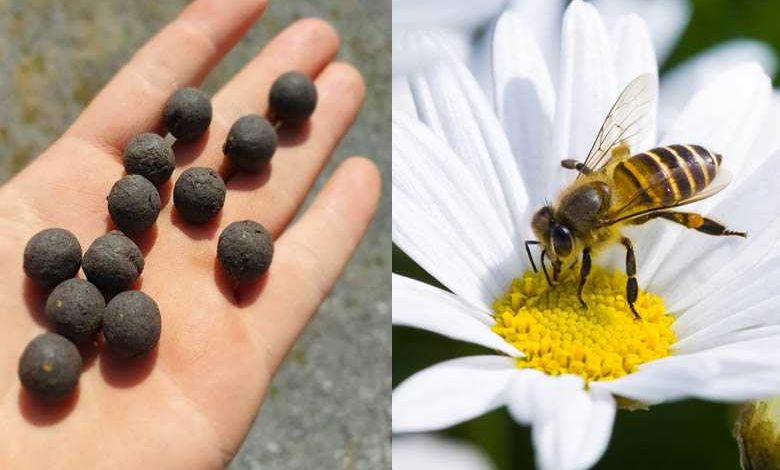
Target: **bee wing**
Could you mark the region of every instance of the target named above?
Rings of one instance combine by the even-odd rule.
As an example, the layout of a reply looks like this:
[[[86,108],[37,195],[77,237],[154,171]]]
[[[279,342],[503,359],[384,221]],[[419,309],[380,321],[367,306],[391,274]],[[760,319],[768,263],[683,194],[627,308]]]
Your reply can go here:
[[[702,190],[686,198],[667,205],[660,201],[647,203],[645,198],[646,194],[669,188],[670,180],[674,179],[677,173],[684,173],[683,168],[677,168],[670,173],[669,177],[660,177],[643,189],[635,191],[618,209],[611,211],[603,221],[601,225],[612,225],[616,223],[632,219],[658,211],[671,209],[696,202],[710,197],[724,189],[731,180],[731,175],[727,170],[720,168],[715,179]]]
[[[653,74],[647,73],[639,76],[630,82],[621,93],[606,117],[589,152],[584,164],[594,172],[603,169],[613,157],[613,153],[609,151],[617,145],[624,145],[631,149],[636,149],[638,141],[643,131],[650,127],[657,93],[657,80]],[[631,152],[615,152],[614,157],[619,158],[624,157]],[[583,173],[579,173],[578,178],[582,177]]]

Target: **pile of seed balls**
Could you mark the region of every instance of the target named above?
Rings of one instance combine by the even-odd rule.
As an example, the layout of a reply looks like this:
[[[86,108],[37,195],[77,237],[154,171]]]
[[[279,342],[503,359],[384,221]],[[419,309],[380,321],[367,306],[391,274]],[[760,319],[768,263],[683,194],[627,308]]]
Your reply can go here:
[[[130,237],[142,234],[154,224],[161,209],[161,200],[157,187],[169,180],[174,170],[174,152],[164,138],[154,133],[143,133],[131,139],[124,150],[124,164],[127,175],[114,184],[107,198],[110,217],[118,229],[96,239],[83,255],[79,241],[71,232],[60,228],[45,229],[32,237],[25,247],[23,267],[28,277],[44,289],[52,289],[45,304],[45,315],[53,332],[39,335],[28,344],[20,359],[18,371],[21,382],[27,391],[44,400],[55,401],[69,396],[78,383],[82,362],[78,347],[93,342],[101,328],[105,345],[112,354],[122,358],[141,357],[155,348],[161,333],[161,316],[156,301],[139,290],[129,290],[144,268],[143,253]],[[258,114],[245,115],[233,123],[223,147],[223,152],[237,171],[258,172],[266,166],[277,149],[277,128],[302,125],[313,112],[317,101],[316,89],[308,76],[292,71],[279,76],[270,90],[268,119]],[[253,283],[269,269],[274,249],[271,234],[260,224],[250,220],[231,222],[220,235],[216,252],[222,269],[236,283]],[[207,224],[222,209],[226,195],[226,185],[218,173],[211,168],[195,167],[182,172],[174,185],[173,198],[176,211],[188,224]],[[180,142],[196,142],[211,124],[212,108],[208,96],[196,88],[183,88],[173,93],[163,110],[167,131]],[[87,280],[75,277],[81,267]]]

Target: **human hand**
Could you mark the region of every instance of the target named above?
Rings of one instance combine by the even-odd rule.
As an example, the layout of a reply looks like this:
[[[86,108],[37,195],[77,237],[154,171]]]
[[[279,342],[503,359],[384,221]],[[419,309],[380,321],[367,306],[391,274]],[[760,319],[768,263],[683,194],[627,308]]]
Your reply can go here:
[[[335,32],[320,20],[302,20],[286,29],[213,97],[214,117],[208,133],[198,143],[175,146],[177,165],[172,181],[188,166],[222,167],[221,147],[231,123],[246,112],[265,112],[267,92],[275,77],[293,68],[314,76],[320,99],[308,126],[296,131],[281,131],[280,145],[269,169],[257,175],[235,174],[229,181],[226,203],[218,221],[203,227],[188,226],[178,218],[170,200],[171,182],[159,188],[165,205],[154,228],[137,242],[147,256],[140,289],[152,296],[160,307],[163,323],[159,347],[145,358],[119,364],[99,347],[82,349],[85,363],[78,389],[69,400],[53,407],[40,404],[21,388],[16,372],[18,359],[27,342],[46,328],[41,313],[46,293],[35,287],[22,273],[22,254],[28,238],[45,227],[63,227],[77,235],[84,250],[111,227],[104,200],[112,184],[124,174],[120,158],[125,143],[137,133],[161,129],[162,106],[175,88],[200,83],[222,55],[229,51],[264,10],[264,0],[198,0],[139,51],[94,100],[69,130],[36,160],[0,190],[0,308],[5,324],[0,333],[0,468],[170,468],[221,467],[233,456],[250,426],[274,372],[295,339],[329,291],[362,236],[377,204],[379,180],[375,167],[364,159],[349,159],[339,167],[304,216],[288,227],[315,179],[359,111],[364,91],[360,75],[349,66],[331,62],[339,45]],[[271,270],[259,283],[234,290],[215,267],[217,235],[230,222],[249,218],[268,227],[277,243]]]

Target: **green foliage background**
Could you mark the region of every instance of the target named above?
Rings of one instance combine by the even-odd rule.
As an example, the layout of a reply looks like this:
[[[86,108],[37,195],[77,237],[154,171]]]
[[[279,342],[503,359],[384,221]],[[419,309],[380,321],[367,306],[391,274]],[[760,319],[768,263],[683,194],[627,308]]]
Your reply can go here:
[[[737,409],[733,406],[690,400],[654,407],[648,411],[619,411],[610,445],[605,455],[595,468],[601,470],[624,469],[687,469],[732,470],[739,468],[738,449],[731,432]],[[732,38],[754,38],[768,42],[776,51],[780,50],[780,2],[765,0],[692,0],[693,13],[688,26],[670,57],[662,67],[664,71],[715,44]],[[516,425],[503,408],[489,414],[447,430],[447,435],[471,441],[486,450],[499,469],[534,469],[529,429]],[[407,328],[393,327],[393,383],[394,387],[415,372],[441,361],[465,355],[485,354],[484,348],[446,339],[434,334]],[[398,249],[394,247],[392,271],[437,285],[436,281],[421,269]]]

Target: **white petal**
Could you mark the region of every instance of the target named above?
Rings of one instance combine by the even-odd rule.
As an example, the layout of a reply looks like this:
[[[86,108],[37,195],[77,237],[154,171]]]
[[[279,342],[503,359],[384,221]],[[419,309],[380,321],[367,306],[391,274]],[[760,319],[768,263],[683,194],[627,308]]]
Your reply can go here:
[[[517,242],[506,233],[499,216],[470,169],[424,126],[410,117],[394,112],[392,133],[393,159],[392,197],[394,202],[393,219],[393,240],[401,249],[450,290],[475,305],[489,306],[524,266],[524,260]]]
[[[447,51],[446,43],[440,36],[432,34],[421,34],[418,39],[421,44],[430,44],[445,49],[441,52],[451,60],[436,62],[422,72],[409,78],[420,118],[440,137],[449,144],[451,148],[473,172],[498,213],[502,224],[514,239],[523,239],[527,224],[528,197],[513,154],[502,128],[491,106],[474,78],[465,66]]]
[[[413,435],[393,436],[392,441],[392,470],[491,470],[495,468],[484,451],[466,441],[462,441],[431,434],[423,434],[419,435]]]
[[[406,28],[394,26],[393,31],[392,47],[393,51],[392,64],[393,76],[404,76],[421,71],[443,59],[442,49],[429,43],[419,41],[418,37],[422,34],[433,34],[440,37],[442,41],[446,41],[449,54],[464,60],[468,59],[471,49],[471,43],[470,33],[433,27]]]
[[[495,94],[495,107],[520,168],[520,172],[531,199],[531,207],[537,207],[546,195],[553,166],[549,161],[551,154],[552,122],[555,106],[555,92],[543,56],[532,35],[522,18],[517,13],[507,12],[499,20],[495,29],[493,47],[493,74]]]
[[[697,398],[714,401],[741,402],[780,394],[780,337],[774,336],[729,344],[704,351],[688,354],[676,355],[641,365],[638,371],[613,381],[591,383],[591,389],[607,390],[614,394],[652,404],[689,398]]]
[[[505,0],[483,0],[479,2],[444,0],[393,0],[392,5],[393,16],[392,21],[394,25],[413,26],[445,26],[453,28],[468,29],[478,28],[482,26],[500,13],[505,6]]]
[[[733,229],[748,232],[748,238],[707,236],[691,230],[672,246],[674,262],[663,263],[651,280],[652,288],[657,292],[662,292],[667,305],[671,311],[680,311],[711,295],[717,296],[720,290],[729,283],[740,282],[742,274],[765,260],[780,237],[780,200],[777,196],[777,167],[780,157],[780,152],[775,157],[753,171],[751,175],[729,193],[713,208],[707,211],[707,215]]]
[[[764,337],[769,335],[777,336],[777,329],[780,325],[780,297],[775,296],[741,311],[735,311],[732,315],[720,319],[716,322],[684,338],[675,345],[675,351],[681,353],[690,353],[704,350],[726,344],[748,339]]]
[[[508,10],[518,13],[525,22],[526,26],[539,46],[546,61],[551,77],[557,78],[560,56],[561,20],[566,2],[562,0],[511,0]]]
[[[721,286],[716,295],[706,296],[694,305],[686,309],[679,318],[675,321],[674,326],[678,339],[685,339],[699,331],[737,312],[744,310],[774,297],[780,290],[780,252],[775,248],[772,253],[764,260],[741,275],[737,282],[728,282]]]
[[[399,111],[410,116],[417,116],[416,108],[409,84],[407,78],[401,75],[395,76],[392,77],[392,107],[394,111]]]
[[[610,27],[616,24],[624,16],[633,13],[639,15],[648,25],[651,32],[655,50],[658,54],[659,62],[663,62],[673,49],[677,41],[684,30],[690,18],[691,10],[688,0],[656,0],[652,1],[640,0],[594,0],[593,2],[601,14],[606,24]]]
[[[469,56],[464,62],[472,73],[474,77],[479,84],[489,103],[494,101],[493,75],[492,70],[492,49],[494,24],[490,24],[487,30],[478,34],[473,38]]]
[[[518,350],[490,329],[493,319],[490,313],[465,303],[454,295],[420,282],[394,274],[392,278],[392,321],[394,325],[407,326],[424,329],[455,339],[477,344],[515,356],[522,355]]]
[[[758,166],[762,164],[780,148],[780,132],[777,132],[777,123],[780,122],[780,93],[773,91],[768,109],[758,134],[759,135],[750,151],[751,157],[751,164]]]
[[[442,362],[417,373],[403,382],[394,390],[392,398],[392,422],[393,432],[416,432],[443,429],[484,414],[504,404],[505,390],[512,375],[518,373],[513,359],[501,356],[471,356]]]
[[[533,370],[524,370],[514,376],[507,394],[507,401],[510,412],[520,423],[531,425],[537,465],[541,469],[568,470],[587,469],[595,464],[607,448],[615,415],[616,405],[611,395],[605,391],[585,391],[583,381],[578,377],[570,375],[552,377]]]
[[[674,350],[676,354],[687,354],[699,352],[726,345],[771,337],[776,338],[780,338],[780,325],[774,324],[770,326],[753,327],[743,330],[732,331],[719,335],[712,335],[696,338],[689,337],[684,340],[684,344],[675,344]]]
[[[693,96],[672,128],[662,140],[662,144],[699,144],[723,155],[723,166],[734,175],[735,181],[715,197],[708,198],[684,210],[692,210],[706,214],[713,205],[730,197],[733,192],[742,173],[747,173],[749,150],[756,138],[771,95],[771,84],[769,78],[756,64],[745,64],[716,77],[704,88]],[[678,237],[702,239],[700,235],[671,223],[653,222],[638,232],[637,253],[640,276],[640,283],[646,284],[647,280],[652,278],[661,265],[666,269],[680,269],[678,243]],[[676,255],[667,260],[669,254]]]
[[[427,34],[435,36],[441,41],[441,45],[431,44],[431,50],[435,51],[439,57],[446,58],[450,55],[465,63],[471,56],[473,47],[471,34],[459,34],[450,30],[444,29],[438,30],[429,30]],[[447,54],[443,54],[446,50]],[[415,38],[419,36],[414,35]]]
[[[393,75],[409,73],[426,65],[424,61],[436,59],[437,54],[425,48],[420,48],[406,40],[406,35],[410,32],[428,30],[434,30],[449,37],[449,50],[462,60],[467,61],[474,51],[472,41],[478,30],[488,28],[489,23],[495,19],[505,7],[505,0],[491,0],[476,2],[467,1],[433,0],[420,1],[414,0],[393,0]]]
[[[771,96],[771,80],[758,64],[750,63],[733,68],[719,75],[714,75],[712,80],[700,91],[693,96],[663,139],[663,143],[694,143],[708,147],[724,156],[723,165],[736,175],[748,160],[749,150],[756,137]]]
[[[763,42],[747,39],[734,39],[714,46],[696,55],[675,67],[664,75],[661,85],[661,106],[659,110],[659,121],[664,128],[668,128],[680,112],[690,96],[714,78],[738,65],[750,62],[758,62],[771,77],[777,69],[777,60],[771,46]]]
[[[616,47],[615,60],[615,69],[617,73],[618,90],[622,90],[628,83],[640,75],[649,73],[655,77],[657,91],[658,68],[649,32],[645,23],[638,15],[631,14],[618,21],[614,33]],[[645,149],[652,148],[657,141],[655,120],[656,116],[657,100],[650,109],[651,115],[646,128],[641,130],[641,137],[637,138],[637,148],[631,150],[638,152]]]
[[[561,169],[559,161],[565,158],[573,158],[584,159],[591,147],[598,130],[618,93],[613,65],[613,52],[610,39],[598,14],[594,7],[579,0],[574,0],[567,9],[564,16],[562,36],[560,78],[558,85],[554,130],[554,147],[552,160],[559,160],[555,167],[553,185],[546,194],[556,191],[567,181],[571,180],[574,176],[572,171]]]
[[[620,19],[616,24],[613,30],[614,41],[616,45],[615,56],[615,67],[619,88],[621,89],[632,80],[641,74],[650,73],[657,76],[658,72],[658,67],[647,24],[637,14],[630,14]]]

